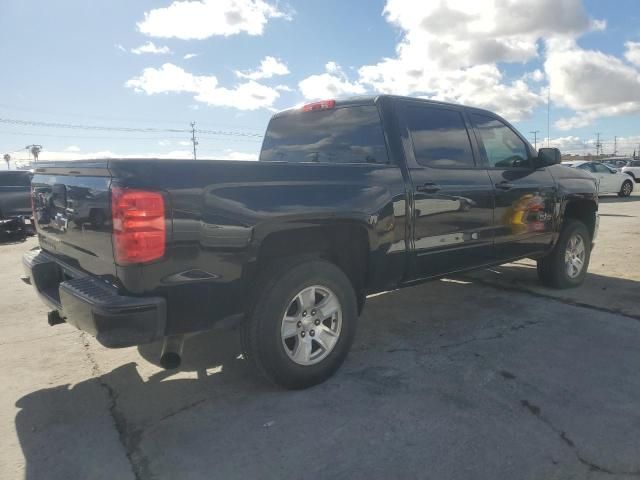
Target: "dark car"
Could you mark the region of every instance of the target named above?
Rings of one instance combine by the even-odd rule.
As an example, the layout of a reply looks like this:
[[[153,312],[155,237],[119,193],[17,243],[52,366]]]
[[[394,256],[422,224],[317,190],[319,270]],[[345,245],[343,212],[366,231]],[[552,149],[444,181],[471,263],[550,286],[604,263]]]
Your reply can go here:
[[[346,357],[355,335],[357,320],[369,294],[407,286],[462,271],[500,264],[527,257],[537,259],[539,277],[544,284],[557,288],[577,287],[585,277],[598,225],[596,180],[587,172],[559,165],[560,153],[557,149],[536,149],[502,117],[485,110],[406,97],[378,96],[310,104],[275,114],[267,127],[259,162],[120,159],[39,164],[33,179],[33,195],[41,250],[24,255],[25,276],[51,310],[49,324],[67,322],[91,334],[106,347],[125,347],[165,339],[161,362],[166,367],[178,366],[184,335],[218,326],[240,325],[244,356],[267,378],[287,388],[302,388],[321,382],[337,370]]]
[[[30,187],[32,174],[28,171],[0,171],[0,241],[5,241],[11,239],[23,238],[28,233],[33,232],[31,220],[32,211]]]

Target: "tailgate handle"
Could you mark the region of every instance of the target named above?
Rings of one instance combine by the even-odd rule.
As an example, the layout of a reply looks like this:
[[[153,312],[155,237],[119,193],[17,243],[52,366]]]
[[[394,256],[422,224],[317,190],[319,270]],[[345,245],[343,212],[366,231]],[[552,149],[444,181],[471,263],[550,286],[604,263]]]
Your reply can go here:
[[[434,183],[425,183],[421,185],[419,185],[415,188],[418,192],[429,193],[434,193],[438,192],[441,188],[441,187]]]

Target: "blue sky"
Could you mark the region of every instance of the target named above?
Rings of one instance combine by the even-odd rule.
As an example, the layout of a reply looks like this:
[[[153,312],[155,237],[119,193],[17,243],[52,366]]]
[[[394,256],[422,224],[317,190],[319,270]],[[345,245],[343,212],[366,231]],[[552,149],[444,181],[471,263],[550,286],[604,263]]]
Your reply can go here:
[[[42,159],[119,155],[189,156],[189,134],[161,130],[188,129],[191,121],[207,133],[198,134],[200,157],[249,159],[259,150],[261,134],[273,112],[313,99],[376,92],[407,94],[482,106],[502,113],[525,133],[540,129],[539,138],[546,136],[546,90],[551,85],[551,142],[565,151],[592,151],[596,132],[600,132],[605,151],[613,150],[613,136],[619,136],[619,153],[630,153],[640,141],[640,1],[618,0],[614,3],[591,0],[462,0],[419,2],[409,0],[309,1],[233,0],[174,1],[91,1],[3,0],[0,6],[0,61],[4,67],[0,82],[0,153],[10,152],[15,159],[26,158],[23,146],[34,143],[43,144]],[[41,123],[160,130],[144,132],[50,127]]]

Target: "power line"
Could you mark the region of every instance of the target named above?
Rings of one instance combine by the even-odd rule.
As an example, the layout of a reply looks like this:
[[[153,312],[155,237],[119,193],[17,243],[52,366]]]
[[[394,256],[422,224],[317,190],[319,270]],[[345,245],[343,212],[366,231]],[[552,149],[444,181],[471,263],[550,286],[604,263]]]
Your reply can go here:
[[[191,133],[190,129],[172,129],[166,128],[144,127],[105,126],[95,125],[75,124],[51,122],[46,122],[5,118],[0,118],[0,123],[25,126],[55,128],[100,131],[134,132],[151,133]],[[262,138],[261,134],[243,132],[219,130],[210,130],[199,130],[200,133],[204,133],[212,135],[229,136],[256,138]]]
[[[139,117],[104,116],[89,114],[91,115],[59,111],[54,112],[43,110],[26,108],[0,103],[0,109],[9,111],[13,110],[25,112],[66,117],[93,118],[93,119],[113,121],[121,121],[158,124],[184,124],[184,121],[176,120],[157,119],[157,118],[152,119]],[[238,125],[234,127],[244,130],[260,133],[263,131],[255,128],[241,125]],[[205,126],[210,125],[217,128],[221,125],[212,123],[211,124],[205,123]]]
[[[78,135],[66,135],[54,134],[36,133],[20,131],[0,130],[0,135],[26,136],[39,137],[66,138],[80,140],[86,139],[97,140],[103,139],[110,140],[151,140],[155,141],[164,140],[180,140],[187,141],[189,137],[183,136],[166,136],[166,135],[154,137],[136,136],[121,136],[103,135],[97,136],[76,134]],[[252,143],[261,141],[261,138],[255,137],[230,137],[223,140],[226,142],[250,142]],[[201,135],[200,139],[220,140],[219,137],[208,135]]]

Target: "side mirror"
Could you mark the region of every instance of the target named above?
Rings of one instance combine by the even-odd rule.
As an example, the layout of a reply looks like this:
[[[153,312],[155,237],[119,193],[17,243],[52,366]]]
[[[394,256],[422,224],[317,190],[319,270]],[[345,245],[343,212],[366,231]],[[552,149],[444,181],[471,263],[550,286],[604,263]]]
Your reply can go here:
[[[562,163],[561,162],[561,154],[558,148],[540,148],[538,151],[538,155],[536,163],[537,168],[543,167]]]

